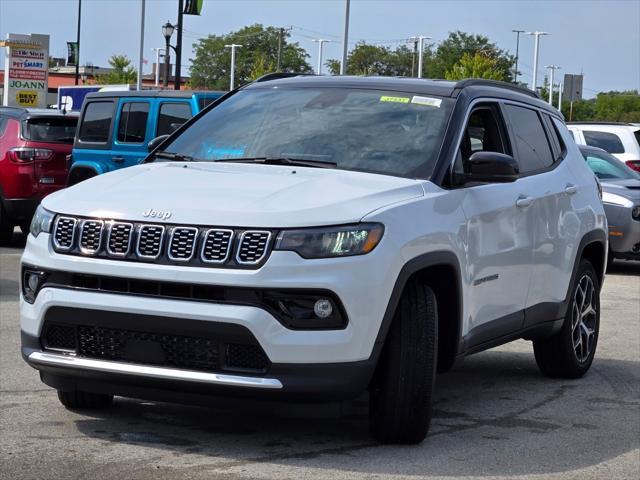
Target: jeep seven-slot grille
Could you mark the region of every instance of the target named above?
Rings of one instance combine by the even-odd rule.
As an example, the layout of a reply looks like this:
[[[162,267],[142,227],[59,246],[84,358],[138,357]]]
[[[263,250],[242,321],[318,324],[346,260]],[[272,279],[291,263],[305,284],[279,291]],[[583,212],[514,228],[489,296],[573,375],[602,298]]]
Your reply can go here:
[[[96,253],[100,249],[102,241],[103,221],[86,220],[81,223],[80,248],[83,253],[90,254]]]
[[[228,370],[252,371],[256,373],[265,373],[271,363],[260,345],[253,343],[240,343],[236,340],[221,338],[213,334],[202,336],[179,335],[157,332],[148,332],[89,325],[78,325],[46,323],[42,340],[43,348],[47,350],[72,352],[81,357],[122,362],[162,366],[191,370],[212,372]],[[245,339],[249,342],[256,340]]]
[[[106,259],[113,258],[135,261],[198,266],[211,266],[245,268],[257,268],[267,259],[275,233],[268,230],[233,229],[123,222],[116,220],[87,219],[62,216],[56,218],[52,239],[55,252],[76,255],[93,256]]]

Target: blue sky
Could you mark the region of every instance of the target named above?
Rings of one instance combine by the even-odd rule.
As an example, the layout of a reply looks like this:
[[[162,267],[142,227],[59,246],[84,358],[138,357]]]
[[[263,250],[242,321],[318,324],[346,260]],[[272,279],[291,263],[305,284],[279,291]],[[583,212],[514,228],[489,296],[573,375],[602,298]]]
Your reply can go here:
[[[445,38],[449,31],[458,30],[486,35],[504,49],[515,51],[515,29],[549,31],[552,35],[541,38],[540,65],[554,64],[562,66],[560,73],[585,73],[585,95],[605,90],[640,89],[640,0],[528,0],[476,1],[454,0],[351,0],[350,44],[360,40],[393,46],[413,35],[431,35],[434,42]],[[202,36],[225,33],[253,23],[292,28],[292,40],[297,41],[311,54],[310,63],[315,66],[317,47],[311,38],[325,38],[333,41],[325,45],[325,58],[340,58],[344,8],[344,0],[204,0],[203,16],[185,16],[185,45],[183,65],[189,65],[192,43]],[[91,62],[95,65],[106,66],[108,58],[115,53],[124,53],[137,63],[140,21],[140,0],[83,0],[81,63]],[[51,35],[51,55],[66,56],[66,42],[75,40],[77,0],[0,0],[0,35],[4,38],[7,33],[47,33]],[[145,40],[145,57],[150,61],[145,70],[150,71],[154,56],[150,48],[162,46],[161,25],[168,20],[175,24],[178,0],[147,0]],[[533,38],[525,36],[520,41],[520,69],[523,81],[531,82],[533,58]],[[542,81],[546,69],[540,67],[538,85]]]

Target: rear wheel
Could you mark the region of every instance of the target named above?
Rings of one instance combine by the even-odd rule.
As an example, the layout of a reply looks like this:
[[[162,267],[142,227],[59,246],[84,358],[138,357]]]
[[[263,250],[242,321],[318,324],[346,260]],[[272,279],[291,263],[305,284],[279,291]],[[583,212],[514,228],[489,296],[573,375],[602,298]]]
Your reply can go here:
[[[542,373],[550,377],[571,378],[580,378],[588,371],[593,361],[596,349],[599,331],[600,307],[600,287],[597,274],[591,263],[583,259],[580,264],[571,296],[569,306],[562,329],[551,337],[534,341],[534,351],[537,364]]]
[[[113,399],[113,395],[92,393],[77,390],[67,391],[58,390],[57,392],[59,400],[66,408],[73,409],[101,409],[111,406]]]
[[[430,425],[432,396],[436,372],[437,354],[437,309],[435,293],[430,288],[416,281],[410,281],[401,298],[393,319],[370,390],[370,427],[373,438],[383,443],[413,444],[421,442],[426,436]]]
[[[6,245],[10,243],[12,239],[13,235],[14,224],[7,214],[0,200],[0,245]]]

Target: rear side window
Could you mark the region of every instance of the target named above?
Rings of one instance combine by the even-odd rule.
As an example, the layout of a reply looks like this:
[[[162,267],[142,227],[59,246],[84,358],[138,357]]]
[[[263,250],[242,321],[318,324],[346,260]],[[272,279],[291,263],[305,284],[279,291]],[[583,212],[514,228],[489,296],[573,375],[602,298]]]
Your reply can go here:
[[[610,153],[623,153],[625,152],[623,144],[619,136],[615,134],[607,132],[593,131],[584,130],[583,134],[587,145],[601,148]]]
[[[113,113],[113,102],[90,102],[85,109],[83,118],[81,123],[79,135],[79,140],[84,142],[105,143],[109,140],[110,127]]]
[[[505,106],[511,125],[511,129],[514,136],[512,143],[517,153],[516,157],[522,174],[545,169],[551,166],[554,162],[553,155],[544,129],[539,114],[534,110],[527,108],[507,104]]]
[[[122,105],[118,128],[117,141],[124,143],[142,143],[145,141],[148,115],[149,111],[149,103],[145,102],[127,102]]]
[[[559,160],[564,157],[566,151],[566,147],[557,128],[549,115],[543,113],[543,117],[546,124],[550,142],[551,142],[555,160]]]
[[[31,118],[26,121],[21,135],[27,140],[38,142],[57,143],[73,144],[75,133],[77,125],[77,118],[72,117],[52,118]]]
[[[187,103],[162,103],[160,107],[156,135],[158,136],[171,133],[175,130],[177,126],[181,125],[191,118],[191,106]]]

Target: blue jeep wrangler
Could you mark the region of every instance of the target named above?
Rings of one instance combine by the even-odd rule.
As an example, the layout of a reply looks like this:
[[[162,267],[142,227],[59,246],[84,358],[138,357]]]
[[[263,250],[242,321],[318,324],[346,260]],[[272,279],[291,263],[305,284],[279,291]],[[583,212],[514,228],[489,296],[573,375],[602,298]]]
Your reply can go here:
[[[198,92],[162,90],[158,91],[127,91],[99,92],[88,94],[84,101],[70,161],[68,185],[73,185],[93,176],[137,164],[147,155],[149,142],[156,137],[169,134],[208,105],[223,95],[225,92]]]

